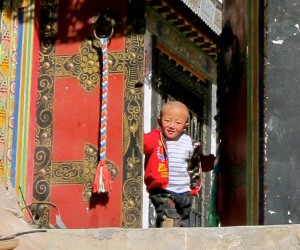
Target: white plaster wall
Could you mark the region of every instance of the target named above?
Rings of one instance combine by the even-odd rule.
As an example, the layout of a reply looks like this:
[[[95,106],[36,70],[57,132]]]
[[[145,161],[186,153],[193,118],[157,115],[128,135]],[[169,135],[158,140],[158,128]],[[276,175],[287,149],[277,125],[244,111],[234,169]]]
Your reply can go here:
[[[144,133],[150,132],[151,128],[151,87],[152,65],[152,57],[151,59],[152,51],[152,44],[151,35],[147,30],[146,33],[144,37],[145,41],[144,48],[145,48],[146,62],[146,67],[144,83]],[[145,185],[143,185],[143,211],[142,228],[148,228],[149,224],[148,222],[149,216],[149,200]],[[144,170],[143,173],[144,175]]]

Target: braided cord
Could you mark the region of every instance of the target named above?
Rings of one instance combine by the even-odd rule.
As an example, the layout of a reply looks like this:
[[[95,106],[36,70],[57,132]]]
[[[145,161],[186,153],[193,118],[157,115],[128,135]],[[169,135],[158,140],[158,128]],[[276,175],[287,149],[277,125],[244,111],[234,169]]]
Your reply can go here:
[[[108,45],[108,39],[106,38],[102,38],[100,39],[102,51],[102,79],[101,90],[101,94],[100,125],[100,160],[105,160],[106,158],[106,152],[107,130],[107,117],[108,95],[108,55],[107,51]]]

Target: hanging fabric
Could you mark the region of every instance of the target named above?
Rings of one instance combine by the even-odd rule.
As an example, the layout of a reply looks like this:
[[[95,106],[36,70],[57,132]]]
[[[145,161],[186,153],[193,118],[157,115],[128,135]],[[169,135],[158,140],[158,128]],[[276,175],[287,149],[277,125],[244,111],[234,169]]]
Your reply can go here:
[[[93,186],[93,193],[108,193],[112,190],[111,176],[108,168],[106,162],[106,153],[107,131],[107,117],[108,95],[108,50],[107,52],[108,46],[108,42],[109,38],[100,38],[101,49],[102,53],[102,73],[101,96],[100,120],[100,143],[99,158],[100,160],[97,167],[94,181]]]

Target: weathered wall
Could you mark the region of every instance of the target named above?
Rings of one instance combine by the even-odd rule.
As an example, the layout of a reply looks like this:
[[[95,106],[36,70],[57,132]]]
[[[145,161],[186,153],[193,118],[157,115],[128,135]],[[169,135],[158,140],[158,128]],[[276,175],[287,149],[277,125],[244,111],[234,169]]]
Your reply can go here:
[[[300,201],[298,197],[300,190],[299,174],[300,154],[299,123],[300,88],[299,85],[300,73],[299,69],[300,61],[300,31],[299,27],[300,3],[298,0],[283,1],[277,0],[268,0],[268,27],[267,50],[266,77],[266,127],[267,141],[266,148],[265,185],[266,198],[265,203],[265,224],[275,224],[296,223],[300,223]]]
[[[161,229],[117,229],[113,228],[93,230],[68,230],[70,231],[62,230],[62,232],[50,231],[48,233],[40,234],[40,244],[45,243],[47,249],[57,249],[61,248],[70,249],[82,249],[83,246],[89,249],[121,249],[125,250],[138,249],[149,249],[180,250],[184,249],[189,250],[214,249],[241,249],[245,250],[260,249],[271,250],[275,249],[290,250],[299,249],[299,244],[298,239],[300,235],[300,228],[298,224],[293,226],[269,227],[238,227],[216,228],[169,228],[163,229],[163,234]]]
[[[46,232],[31,233],[16,237],[8,242],[18,245],[16,249],[26,250],[55,249],[120,249],[124,250],[141,249],[187,250],[216,249],[241,249],[245,250],[260,249],[282,249],[286,250],[291,249],[299,249],[300,225],[281,225],[283,226],[237,227],[213,228],[172,228],[134,229],[111,228],[91,229],[76,229],[72,230],[58,229],[60,230],[53,229]],[[27,232],[33,229],[21,219],[17,217],[10,212],[0,207],[0,217],[1,225],[0,230],[1,238],[23,232]],[[5,241],[1,240],[0,247],[5,245]]]

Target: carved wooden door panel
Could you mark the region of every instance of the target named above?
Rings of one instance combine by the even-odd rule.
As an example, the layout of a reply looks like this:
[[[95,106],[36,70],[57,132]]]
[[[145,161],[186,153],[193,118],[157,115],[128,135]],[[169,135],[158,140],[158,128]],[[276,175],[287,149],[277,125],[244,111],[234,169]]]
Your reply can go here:
[[[99,160],[99,131],[101,67],[101,56],[98,49],[99,45],[91,35],[91,18],[97,16],[101,10],[106,8],[106,1],[67,1],[46,1],[41,1],[40,36],[40,42],[35,140],[33,190],[34,213],[36,213],[40,224],[45,227],[60,224],[60,218],[67,228],[88,228],[121,226],[122,196],[122,178],[120,178],[123,153],[122,144],[122,127],[124,80],[124,70],[117,67],[124,49],[124,38],[112,39],[109,48],[112,60],[110,65],[109,84],[114,86],[109,91],[109,99],[108,112],[111,123],[107,132],[110,141],[120,141],[120,144],[107,144],[107,163],[114,179],[112,192],[109,196],[103,195],[93,196],[91,192],[96,167]],[[115,6],[119,7],[119,14],[124,14],[124,6],[116,0]]]
[[[152,97],[152,104],[154,113],[158,113],[164,103],[171,100],[178,100],[186,104],[190,111],[189,126],[186,133],[195,141],[201,142],[204,149],[207,148],[210,141],[210,136],[207,131],[209,112],[209,90],[205,83],[198,83],[190,74],[186,74],[185,71],[167,56],[159,50],[156,50],[156,63],[155,68],[158,71],[153,73],[158,77],[154,81]],[[211,183],[211,175],[208,173],[204,173],[202,181],[202,187],[199,197],[194,197],[193,199],[192,210],[190,214],[190,227],[207,226],[207,206],[210,197]],[[153,217],[150,209],[150,222]]]

